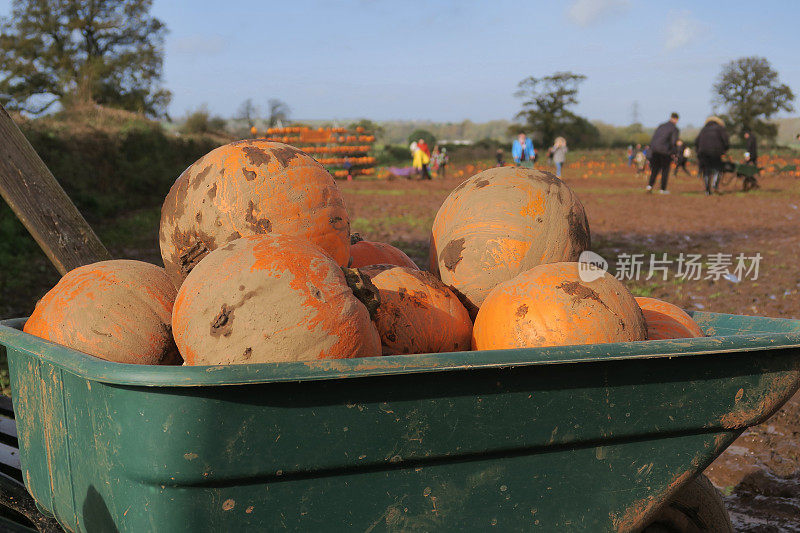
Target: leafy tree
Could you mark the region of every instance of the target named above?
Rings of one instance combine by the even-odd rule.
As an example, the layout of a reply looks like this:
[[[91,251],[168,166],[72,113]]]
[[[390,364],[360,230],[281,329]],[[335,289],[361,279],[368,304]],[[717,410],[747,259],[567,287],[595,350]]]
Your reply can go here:
[[[291,110],[287,104],[281,100],[272,98],[268,102],[269,114],[268,121],[270,127],[276,126],[279,121],[283,123],[288,121],[290,116]]]
[[[181,128],[182,133],[197,134],[208,133],[216,131],[222,131],[225,127],[225,120],[218,116],[212,116],[205,104],[187,116]]]
[[[424,139],[425,141],[432,150],[437,141],[436,137],[428,131],[423,129],[415,129],[408,137],[407,141],[410,145],[410,143],[419,141],[419,139]]]
[[[731,124],[735,132],[740,134],[746,131],[752,131],[772,140],[777,134],[777,125],[765,121],[780,111],[793,111],[794,94],[789,86],[780,82],[777,73],[766,58],[753,56],[736,59],[724,65],[717,81],[713,86],[714,104],[724,110],[726,123]]]
[[[381,138],[384,132],[384,128],[371,120],[367,119],[362,119],[358,121],[350,124],[348,128],[354,130],[359,127],[362,127],[366,132],[370,132],[376,136],[377,138]]]
[[[248,98],[241,104],[238,110],[237,119],[242,120],[246,122],[249,128],[251,128],[255,125],[255,121],[259,112],[258,108],[253,102],[251,98]]]
[[[163,40],[167,30],[161,21],[149,15],[152,0],[14,0],[11,17],[0,19],[0,91],[4,104],[11,108],[37,114],[49,109],[56,101],[66,105],[78,102],[90,102],[146,113],[153,116],[164,114],[171,95],[159,85],[162,72]]]
[[[525,131],[535,133],[538,140],[546,145],[550,145],[557,136],[564,135],[569,143],[574,143],[574,139],[569,138],[568,130],[572,132],[589,132],[593,126],[585,119],[576,115],[568,109],[578,103],[578,86],[585,80],[586,76],[569,72],[558,72],[541,78],[529,77],[519,83],[515,96],[523,99],[522,109],[515,117],[526,120],[524,124],[515,124],[508,129],[511,134]]]
[[[597,146],[600,142],[600,131],[596,126],[583,117],[575,116],[572,120],[563,124],[560,129],[560,135],[566,138],[571,146],[580,147],[588,147]]]

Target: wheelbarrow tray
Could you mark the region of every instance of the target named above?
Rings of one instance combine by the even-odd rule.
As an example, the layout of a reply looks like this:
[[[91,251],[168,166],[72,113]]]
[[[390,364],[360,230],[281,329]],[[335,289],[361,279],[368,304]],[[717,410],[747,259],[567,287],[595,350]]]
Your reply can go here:
[[[89,531],[384,530],[558,530],[623,531],[639,527],[687,481],[707,467],[746,427],[766,421],[800,385],[800,321],[703,313],[693,315],[711,338],[512,350],[413,355],[314,362],[205,367],[157,367],[110,363],[22,333],[23,318],[0,324],[0,342],[7,348],[24,480],[39,506],[71,531]]]

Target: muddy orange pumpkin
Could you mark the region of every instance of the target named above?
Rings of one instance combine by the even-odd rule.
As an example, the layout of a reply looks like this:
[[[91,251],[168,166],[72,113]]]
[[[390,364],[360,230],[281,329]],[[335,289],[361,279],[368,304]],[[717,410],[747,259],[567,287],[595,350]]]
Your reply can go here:
[[[381,353],[379,336],[366,307],[353,293],[340,266],[319,248],[307,241],[278,234],[263,234],[234,240],[209,253],[188,275],[177,294],[172,323],[176,343],[187,365],[203,365],[276,362],[375,356]]]
[[[705,333],[699,326],[685,311],[670,303],[658,299],[647,297],[636,297],[636,301],[642,310],[647,328],[648,340],[704,337]]]
[[[130,260],[110,260],[79,267],[70,271],[38,302],[23,331],[30,334],[109,361],[139,364],[180,364],[180,358],[171,334],[171,314],[176,290],[163,269],[151,264]]]
[[[401,354],[461,351],[470,349],[472,322],[466,310],[452,291],[433,275],[415,268],[390,265],[372,265],[361,270],[379,290],[380,304],[375,315],[375,320],[384,349],[384,354]]]
[[[350,251],[352,259],[350,266],[353,268],[360,268],[370,265],[387,264],[418,269],[417,265],[401,250],[387,243],[368,241],[362,240],[358,234],[354,234],[351,238],[351,246]]]
[[[343,199],[331,175],[311,157],[294,147],[259,139],[234,142],[213,150],[189,167],[174,183],[162,207],[160,231],[160,249],[167,273],[178,286],[193,267],[209,252],[228,242],[244,236],[273,232],[306,239],[320,247],[343,267],[350,259],[349,220]]]
[[[474,316],[484,299],[496,285],[540,264],[564,261],[576,261],[581,253],[590,247],[590,233],[583,206],[571,189],[551,173],[515,167],[501,167],[480,172],[460,184],[446,199],[435,217],[431,235],[430,262],[431,271],[438,273],[442,281],[462,294],[469,311]]]
[[[477,316],[473,330],[472,344],[474,349],[481,350],[637,341],[646,340],[646,328],[643,315],[633,296],[623,284],[612,275],[600,270],[593,271],[598,277],[589,282],[580,278],[577,262],[561,262],[537,266],[510,280],[497,285],[486,298]]]

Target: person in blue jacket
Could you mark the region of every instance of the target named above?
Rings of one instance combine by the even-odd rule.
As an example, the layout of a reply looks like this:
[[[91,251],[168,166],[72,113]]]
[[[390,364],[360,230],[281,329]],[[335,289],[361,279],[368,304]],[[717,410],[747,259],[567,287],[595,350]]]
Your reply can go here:
[[[512,145],[512,154],[515,164],[532,169],[536,154],[531,139],[526,137],[525,133],[520,133],[514,141]]]

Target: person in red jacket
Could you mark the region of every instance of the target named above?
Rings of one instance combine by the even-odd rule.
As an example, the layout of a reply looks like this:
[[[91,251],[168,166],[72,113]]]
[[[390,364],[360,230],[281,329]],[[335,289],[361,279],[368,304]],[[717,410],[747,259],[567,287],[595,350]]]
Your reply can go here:
[[[424,140],[424,139],[420,138],[417,143],[418,148],[420,149],[430,158],[431,154],[430,150],[427,144]]]

